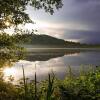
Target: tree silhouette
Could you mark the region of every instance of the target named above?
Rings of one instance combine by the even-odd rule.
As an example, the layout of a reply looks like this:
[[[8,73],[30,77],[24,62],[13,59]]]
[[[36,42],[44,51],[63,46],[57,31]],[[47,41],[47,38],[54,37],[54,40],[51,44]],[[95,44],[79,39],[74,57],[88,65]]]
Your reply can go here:
[[[29,23],[33,21],[29,18],[29,17],[27,13],[25,13],[25,11],[28,5],[29,5],[36,9],[36,10],[43,9],[47,12],[50,12],[48,13],[52,14],[54,13],[54,9],[58,9],[62,7],[63,3],[62,5],[62,0],[0,0],[0,29],[4,29],[10,26],[11,25],[15,25]]]
[[[18,34],[18,30],[16,30],[18,28],[15,28],[15,29],[16,35],[13,34],[12,36],[8,34],[6,34],[3,30],[12,26],[13,27],[14,27],[20,24],[30,23],[34,23],[33,22],[29,17],[29,16],[25,11],[27,8],[27,6],[31,6],[35,9],[37,10],[42,9],[43,9],[47,12],[51,14],[53,14],[55,9],[58,9],[62,7],[62,0],[0,0],[0,62],[1,66],[2,66],[9,63],[10,61],[13,62],[21,58],[22,59],[23,55],[23,49],[25,49],[15,44],[19,44],[17,43],[25,41],[27,40],[27,34],[26,34],[23,39],[21,35],[22,34]],[[24,32],[20,30],[21,33],[22,33]],[[27,31],[26,33],[28,33]],[[20,56],[21,54],[21,57]]]

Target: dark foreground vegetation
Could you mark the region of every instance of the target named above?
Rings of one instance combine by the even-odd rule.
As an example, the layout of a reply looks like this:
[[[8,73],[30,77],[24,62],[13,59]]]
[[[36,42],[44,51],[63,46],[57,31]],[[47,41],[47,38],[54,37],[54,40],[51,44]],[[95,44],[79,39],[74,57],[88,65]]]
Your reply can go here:
[[[0,76],[0,100],[100,100],[100,68],[98,68],[95,70],[94,71],[91,67],[87,72],[85,72],[82,70],[80,70],[80,75],[77,77],[74,76],[72,72],[70,66],[68,69],[68,74],[64,80],[60,80],[55,77],[54,73],[52,73],[48,75],[48,79],[41,82],[37,82],[36,73],[35,74],[35,80],[29,81],[28,80],[25,76],[24,70],[22,66],[23,76],[24,77],[20,80],[19,84],[15,85],[11,84],[11,80],[12,82],[13,80],[10,76],[9,80],[10,80],[9,82],[5,82],[3,79],[3,75],[1,73]]]

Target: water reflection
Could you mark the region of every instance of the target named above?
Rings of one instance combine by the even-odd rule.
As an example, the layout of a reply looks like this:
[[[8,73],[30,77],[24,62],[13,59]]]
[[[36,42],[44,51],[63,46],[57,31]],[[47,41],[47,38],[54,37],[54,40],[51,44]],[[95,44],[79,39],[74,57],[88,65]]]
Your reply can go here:
[[[12,66],[13,63],[18,61],[19,60],[24,58],[24,52],[20,51],[21,52],[9,51],[7,52],[3,51],[1,52],[0,50],[0,68],[7,66]]]
[[[8,76],[13,75],[11,76],[15,75],[16,70],[14,69],[16,68],[12,67],[15,63],[19,61],[19,60],[24,58],[25,52],[21,49],[17,49],[16,47],[16,50],[4,48],[0,48],[0,79],[4,79],[7,80],[8,78]],[[3,77],[6,76],[5,78]]]
[[[72,69],[72,70],[75,75],[78,74],[80,67],[78,67],[82,64],[86,65],[84,69],[87,70],[87,66],[90,64],[95,65],[93,66],[98,65],[100,65],[100,52],[92,51],[93,52],[87,51],[88,52],[78,51],[80,50],[75,51],[71,50],[73,51],[55,52],[36,52],[38,53],[34,52],[28,52],[26,57],[25,60],[20,60],[17,62],[11,67],[10,68],[8,67],[3,68],[4,75],[5,79],[9,76],[12,75],[15,79],[15,81],[20,80],[18,79],[22,78],[22,64],[24,67],[26,77],[31,78],[29,79],[34,79],[34,76],[35,70],[37,74],[37,77],[38,81],[42,80],[46,78],[49,72],[50,73],[52,71],[54,72],[56,76],[62,79],[66,76],[67,72],[67,68],[69,64],[70,65]],[[35,63],[36,65],[36,69],[35,68]]]
[[[11,68],[7,67],[3,69],[5,70],[3,72],[6,76],[13,75],[17,72],[16,71],[12,66]]]
[[[33,61],[45,61],[49,60],[53,58],[62,57],[65,55],[71,55],[69,56],[74,55],[78,55],[80,52],[80,50],[64,50],[66,49],[61,50],[57,49],[59,50],[47,50],[40,52],[28,52],[26,55],[26,59],[24,60]]]
[[[60,77],[64,77],[65,76],[64,73],[66,72],[66,68],[61,66],[63,65],[63,62],[59,62],[59,63],[55,61],[58,61],[58,60],[53,61],[53,60],[45,62],[46,63],[39,61],[41,62],[33,62],[21,61],[20,59],[20,61],[16,63],[13,67],[9,68],[9,67],[4,68],[3,73],[4,71],[4,77],[5,79],[9,78],[7,77],[11,75],[15,78],[15,82],[16,81],[22,78],[22,64],[24,66],[25,74],[27,78],[34,79],[34,76],[35,70],[37,74],[37,78],[39,81],[45,79],[47,76],[49,72],[50,74],[52,70],[56,75],[58,75]],[[35,68],[35,63],[36,65],[36,69]],[[63,76],[61,75],[63,72]],[[55,65],[54,63],[55,62]],[[51,64],[52,63],[54,64]]]

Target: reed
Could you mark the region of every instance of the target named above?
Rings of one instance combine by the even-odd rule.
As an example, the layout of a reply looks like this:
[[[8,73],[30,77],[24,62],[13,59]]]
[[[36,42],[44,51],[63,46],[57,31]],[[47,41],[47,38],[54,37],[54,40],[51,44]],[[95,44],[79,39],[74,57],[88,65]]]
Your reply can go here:
[[[25,73],[23,65],[22,66],[23,75],[23,79],[24,91],[24,96],[25,100],[27,99],[27,95],[28,91],[27,86],[27,81],[25,75]]]
[[[50,74],[48,74],[48,86],[47,91],[46,100],[51,100],[53,92],[54,92],[54,86],[53,88],[54,82],[54,80],[55,78],[53,74],[52,78]]]
[[[35,87],[35,100],[37,100],[37,81],[36,70],[36,63],[35,66],[35,85],[34,83]]]
[[[48,79],[42,82],[37,83],[37,76],[35,71],[34,75],[35,73],[35,79],[31,81],[27,82],[27,80],[25,74],[24,68],[22,65],[23,80],[22,78],[23,84],[21,85],[20,83],[18,86],[8,83],[3,82],[5,81],[0,80],[0,100],[3,100],[4,97],[4,100],[15,100],[14,98],[16,98],[16,100],[96,100],[100,100],[100,68],[98,67],[97,69],[93,70],[94,69],[89,70],[85,75],[85,73],[83,68],[80,69],[80,73],[78,77],[74,77],[72,71],[71,67],[69,65],[68,69],[69,68],[68,72],[70,74],[63,80],[57,79],[54,74],[48,74]],[[42,83],[43,84],[44,90],[41,87]],[[10,96],[10,99],[9,98]]]

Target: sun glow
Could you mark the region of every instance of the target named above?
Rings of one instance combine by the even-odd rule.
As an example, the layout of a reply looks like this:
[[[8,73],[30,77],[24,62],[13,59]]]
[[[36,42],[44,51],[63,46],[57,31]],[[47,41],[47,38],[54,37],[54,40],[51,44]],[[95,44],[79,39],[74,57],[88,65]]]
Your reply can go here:
[[[16,73],[16,70],[13,68],[5,68],[3,71],[4,75],[7,76],[13,75],[12,76]]]
[[[5,24],[6,26],[10,26],[10,22],[6,21]]]

